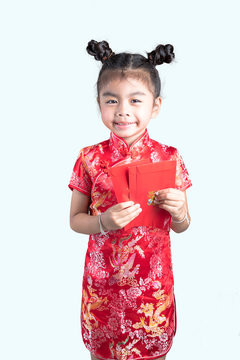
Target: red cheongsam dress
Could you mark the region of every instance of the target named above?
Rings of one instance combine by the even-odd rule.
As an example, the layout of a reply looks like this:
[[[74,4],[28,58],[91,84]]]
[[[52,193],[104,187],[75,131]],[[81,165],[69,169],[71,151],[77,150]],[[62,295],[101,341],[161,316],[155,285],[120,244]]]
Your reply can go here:
[[[86,254],[82,286],[81,325],[83,341],[88,350],[100,359],[117,359],[121,360],[144,359],[154,359],[165,355],[170,349],[176,330],[176,307],[175,302],[170,240],[170,224],[168,220],[164,229],[143,226],[135,227],[125,231],[124,229],[113,230],[104,235],[100,233],[90,235]],[[147,129],[145,133],[130,146],[121,138],[111,132],[109,139],[92,146],[85,147],[81,151],[75,163],[69,185],[70,190],[75,189],[90,197],[89,213],[95,216],[105,212],[109,208],[117,203],[109,171],[110,167],[117,163],[125,164],[134,161],[148,159],[152,162],[156,162],[168,160],[176,160],[176,188],[184,191],[192,185],[188,172],[181,156],[176,148],[162,144],[150,138]]]

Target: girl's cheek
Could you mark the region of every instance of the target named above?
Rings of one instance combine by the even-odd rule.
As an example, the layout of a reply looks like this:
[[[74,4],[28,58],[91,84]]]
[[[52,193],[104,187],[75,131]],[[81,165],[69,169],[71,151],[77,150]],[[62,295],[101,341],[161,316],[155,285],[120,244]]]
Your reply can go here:
[[[111,109],[104,109],[104,107],[101,111],[102,116],[106,118],[108,118],[112,116],[113,112],[113,110]]]

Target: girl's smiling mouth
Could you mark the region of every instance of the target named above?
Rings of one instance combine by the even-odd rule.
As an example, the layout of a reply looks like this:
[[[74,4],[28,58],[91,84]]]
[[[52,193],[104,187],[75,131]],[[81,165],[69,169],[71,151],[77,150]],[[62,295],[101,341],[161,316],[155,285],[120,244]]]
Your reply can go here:
[[[118,121],[120,122],[114,122],[114,125],[120,128],[126,128],[131,127],[131,126],[136,124],[136,122],[122,122]]]

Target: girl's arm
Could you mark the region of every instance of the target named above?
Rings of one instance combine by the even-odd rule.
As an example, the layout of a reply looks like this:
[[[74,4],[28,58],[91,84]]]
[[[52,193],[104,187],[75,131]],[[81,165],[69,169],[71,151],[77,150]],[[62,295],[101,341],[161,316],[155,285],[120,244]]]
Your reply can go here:
[[[188,208],[186,191],[183,191],[175,189],[170,188],[168,189],[159,190],[155,196],[155,204],[161,208],[169,212],[172,217],[171,228],[174,232],[179,233],[185,231],[189,226],[191,220]],[[185,215],[185,210],[189,221],[189,225],[186,218],[184,222],[178,223],[174,222],[174,220],[179,221],[183,219]]]
[[[70,225],[71,229],[75,231],[75,232],[87,234],[93,234],[99,232],[99,226],[97,221],[97,217],[95,217],[88,215],[88,210],[90,199],[90,197],[86,195],[75,189],[73,189],[70,210]]]
[[[187,214],[188,219],[189,221],[189,225],[186,219],[185,220],[184,222],[180,223],[176,223],[172,221],[171,222],[171,228],[174,232],[179,233],[185,231],[189,226],[191,221],[191,217],[190,216],[187,202],[187,198],[186,191],[184,192],[185,202],[185,206]]]
[[[73,189],[72,196],[70,211],[70,225],[71,229],[79,233],[88,234],[94,234],[100,232],[98,216],[93,216],[88,214],[88,209],[90,201],[90,197],[86,195],[75,189]],[[120,203],[109,208],[102,214],[101,219],[104,231],[114,230],[122,228],[140,214],[141,210],[140,206],[132,201]]]

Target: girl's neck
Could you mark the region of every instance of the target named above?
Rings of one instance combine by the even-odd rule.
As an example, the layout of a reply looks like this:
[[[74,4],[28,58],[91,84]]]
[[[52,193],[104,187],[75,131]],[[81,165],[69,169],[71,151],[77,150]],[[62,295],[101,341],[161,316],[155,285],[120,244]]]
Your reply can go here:
[[[122,140],[127,146],[129,148],[134,144],[140,140],[140,139],[144,137],[144,136],[147,132],[147,130],[145,127],[144,131],[139,134],[137,135],[139,136],[127,137],[128,138],[122,137],[118,135],[113,132],[114,135],[118,138]]]
[[[138,134],[136,134],[132,136],[126,137],[122,137],[118,135],[115,134],[115,135],[123,140],[128,146],[129,147],[134,143],[138,141],[143,135],[147,130],[146,128]]]

